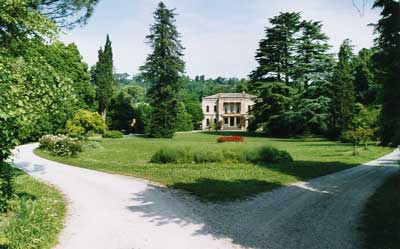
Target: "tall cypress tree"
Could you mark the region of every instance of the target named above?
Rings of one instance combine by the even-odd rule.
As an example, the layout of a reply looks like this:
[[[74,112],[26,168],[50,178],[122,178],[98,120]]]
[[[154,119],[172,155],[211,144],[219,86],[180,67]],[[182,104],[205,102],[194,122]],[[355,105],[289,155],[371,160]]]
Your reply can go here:
[[[352,73],[353,69],[352,63],[354,55],[353,54],[353,50],[350,39],[346,39],[342,44],[339,51],[338,58],[339,60],[336,66],[335,70],[333,74],[332,85],[332,115],[331,134],[333,138],[338,138],[341,134],[343,132],[349,129],[353,115],[355,100],[354,86],[353,83],[354,78]]]
[[[399,1],[391,0],[376,0],[374,6],[376,8],[382,8],[381,14],[381,18],[375,27],[376,31],[379,35],[375,42],[379,52],[376,57],[377,63],[380,67],[381,71],[379,78],[383,86],[383,100],[381,118],[381,140],[382,144],[395,146],[400,145],[400,5]]]
[[[108,35],[107,35],[105,44],[104,49],[100,48],[98,54],[98,61],[96,64],[94,71],[94,77],[93,81],[96,86],[96,98],[98,102],[98,111],[105,121],[106,118],[106,113],[107,109],[110,104],[112,96],[113,96],[114,88],[115,83],[113,75],[113,55],[112,51],[111,42]]]
[[[183,86],[180,78],[184,72],[184,63],[181,58],[183,55],[183,47],[181,44],[180,35],[177,30],[175,23],[175,15],[174,10],[167,9],[164,3],[160,2],[157,9],[154,13],[155,22],[150,29],[150,35],[147,36],[148,42],[153,50],[151,54],[147,57],[146,62],[140,69],[147,80],[152,83],[147,95],[148,101],[152,108],[150,132],[149,136],[156,137],[164,137],[168,138],[172,137],[176,129],[176,121],[179,109],[179,93]]]

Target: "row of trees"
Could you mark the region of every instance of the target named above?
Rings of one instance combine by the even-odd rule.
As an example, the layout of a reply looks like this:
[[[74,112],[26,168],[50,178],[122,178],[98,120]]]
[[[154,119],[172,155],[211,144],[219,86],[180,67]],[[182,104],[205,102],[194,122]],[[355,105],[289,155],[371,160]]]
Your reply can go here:
[[[253,111],[254,118],[251,123],[251,130],[263,129],[267,134],[281,136],[300,135],[308,133],[325,135],[331,138],[337,139],[346,131],[358,128],[371,129],[381,128],[379,134],[384,144],[398,145],[398,116],[393,106],[398,106],[398,77],[395,59],[398,54],[398,28],[399,24],[395,21],[398,16],[398,3],[394,1],[376,1],[375,6],[384,8],[382,13],[383,17],[376,27],[377,32],[382,35],[377,39],[375,48],[369,49],[362,49],[356,56],[353,52],[353,47],[350,40],[345,40],[340,47],[337,58],[329,53],[330,47],[327,36],[322,32],[322,25],[319,21],[303,20],[300,13],[289,12],[283,13],[270,19],[270,26],[265,29],[265,38],[261,40],[256,55],[256,59],[259,65],[250,75],[249,90],[260,97]],[[383,107],[380,121],[378,114],[383,102]],[[391,108],[385,107],[386,103],[390,103]],[[382,61],[388,61],[386,65]]]

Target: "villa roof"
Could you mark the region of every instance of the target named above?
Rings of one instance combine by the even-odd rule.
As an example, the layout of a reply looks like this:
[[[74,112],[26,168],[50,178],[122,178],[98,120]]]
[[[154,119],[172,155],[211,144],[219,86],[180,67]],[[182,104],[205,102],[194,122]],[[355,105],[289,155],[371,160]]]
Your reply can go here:
[[[256,96],[242,92],[243,93],[220,93],[209,96],[203,97],[203,99],[207,99],[224,98],[247,98],[251,99],[256,98]]]

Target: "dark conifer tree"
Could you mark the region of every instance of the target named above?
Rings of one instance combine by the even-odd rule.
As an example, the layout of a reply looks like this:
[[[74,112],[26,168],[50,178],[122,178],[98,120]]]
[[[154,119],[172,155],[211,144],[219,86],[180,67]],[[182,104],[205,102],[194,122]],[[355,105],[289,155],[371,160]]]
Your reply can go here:
[[[295,35],[300,30],[301,17],[300,13],[291,12],[291,13],[286,12],[269,19],[272,26],[265,29],[266,37],[260,41],[258,50],[255,57],[259,65],[250,75],[251,82],[250,84],[250,88],[255,88],[259,87],[261,82],[284,82],[286,85],[292,82],[294,71],[295,58],[294,54],[296,50],[296,45],[297,41]]]
[[[105,121],[106,117],[106,113],[107,109],[110,104],[113,95],[115,82],[113,75],[113,55],[112,51],[111,42],[107,34],[106,42],[104,47],[104,51],[101,47],[98,53],[98,61],[96,64],[94,71],[94,77],[93,81],[96,86],[96,98],[98,102],[98,111]]]
[[[377,63],[380,66],[381,72],[379,76],[380,81],[383,85],[383,98],[381,119],[381,138],[382,144],[395,146],[400,145],[400,5],[399,1],[391,0],[376,0],[374,6],[376,8],[382,8],[381,14],[381,18],[375,27],[376,31],[380,36],[376,39],[376,45],[378,49],[378,53],[376,57]]]
[[[331,134],[333,138],[338,138],[342,133],[350,128],[354,110],[355,98],[354,88],[353,81],[354,80],[353,73],[353,67],[352,63],[354,55],[353,54],[353,50],[350,39],[346,39],[342,44],[340,48],[338,56],[339,60],[336,66],[333,76],[331,89],[332,99],[332,119]]]
[[[148,100],[152,108],[150,131],[150,136],[155,137],[165,137],[169,138],[173,136],[177,126],[176,122],[179,109],[179,93],[183,86],[180,79],[184,71],[184,63],[181,58],[183,55],[183,47],[181,44],[180,35],[177,30],[175,23],[175,15],[174,10],[167,9],[164,3],[160,2],[157,9],[154,14],[155,23],[150,27],[150,35],[147,36],[148,42],[153,50],[151,54],[147,57],[146,62],[141,68],[144,77],[152,84],[147,94]]]

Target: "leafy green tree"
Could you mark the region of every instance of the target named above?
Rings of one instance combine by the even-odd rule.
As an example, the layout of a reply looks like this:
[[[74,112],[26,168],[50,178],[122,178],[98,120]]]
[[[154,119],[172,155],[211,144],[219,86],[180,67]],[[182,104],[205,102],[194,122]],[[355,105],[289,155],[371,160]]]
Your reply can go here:
[[[55,38],[58,32],[58,28],[48,19],[43,16],[37,11],[31,8],[29,1],[21,0],[2,0],[0,3],[0,47],[7,49],[10,54],[19,54],[19,48],[24,42],[35,38],[40,40],[45,38],[51,40]]]
[[[148,100],[152,108],[150,132],[150,136],[155,137],[162,137],[171,138],[176,130],[177,124],[176,122],[179,108],[179,102],[178,98],[180,90],[183,88],[180,78],[184,71],[184,63],[181,58],[183,55],[183,48],[180,40],[180,36],[175,25],[175,14],[173,10],[169,10],[162,1],[160,2],[157,9],[154,14],[155,23],[150,27],[150,35],[146,36],[153,51],[147,58],[145,64],[141,68],[142,75],[152,84],[148,94]]]
[[[136,112],[135,107],[140,100],[143,90],[144,89],[136,85],[128,85],[122,89],[112,98],[109,110],[109,116],[110,128],[114,130],[118,130],[128,132],[133,132],[134,120],[136,117]]]
[[[151,117],[152,109],[150,105],[143,103],[139,103],[135,108],[135,114],[136,114],[135,118],[134,131],[138,133],[150,134],[151,121]]]
[[[332,88],[331,95],[332,93],[332,119],[330,135],[334,138],[338,138],[342,132],[346,131],[351,127],[351,123],[353,116],[354,111],[355,97],[353,81],[354,81],[353,73],[353,67],[352,63],[354,54],[353,56],[351,41],[348,39],[342,43],[338,56],[339,60],[337,64],[333,75],[331,88]]]
[[[183,95],[183,101],[185,108],[186,112],[191,116],[192,128],[199,128],[201,123],[204,118],[204,115],[201,107],[201,103],[200,102],[195,94],[191,94],[187,93]]]
[[[383,95],[381,129],[381,140],[382,144],[395,146],[400,145],[400,76],[400,7],[399,1],[391,0],[376,0],[374,4],[374,8],[381,8],[381,18],[375,26],[376,31],[379,35],[375,42],[378,50],[376,57],[377,64],[379,65],[379,80],[383,85]]]
[[[73,43],[66,45],[60,42],[56,42],[50,45],[40,46],[37,50],[36,55],[33,52],[32,56],[37,56],[44,55],[49,64],[66,78],[70,80],[78,103],[76,105],[77,109],[82,109],[95,110],[95,90],[91,82],[91,77],[88,69],[88,65],[84,62],[76,45]]]
[[[375,73],[376,70],[372,58],[374,54],[373,50],[363,48],[365,49],[361,49],[358,55],[355,59],[355,66],[354,83],[356,99],[357,102],[367,105],[377,103],[377,99],[380,92],[381,88],[376,82],[376,78]]]
[[[250,84],[252,85],[251,90],[255,90],[260,83],[268,81],[271,82],[284,82],[288,85],[293,79],[295,64],[295,56],[297,40],[295,35],[300,30],[301,18],[300,13],[286,12],[269,19],[271,26],[266,28],[265,31],[266,37],[260,41],[258,50],[255,57],[259,65],[250,75]]]
[[[94,82],[96,86],[96,98],[98,102],[98,111],[105,121],[106,118],[106,113],[111,101],[112,95],[113,97],[115,83],[113,75],[113,55],[112,51],[111,42],[107,34],[104,50],[101,47],[98,53],[98,61],[95,68],[94,75]]]
[[[185,106],[183,102],[180,102],[179,105],[178,109],[178,113],[176,121],[176,131],[192,131],[193,129],[192,117],[187,111]]]

